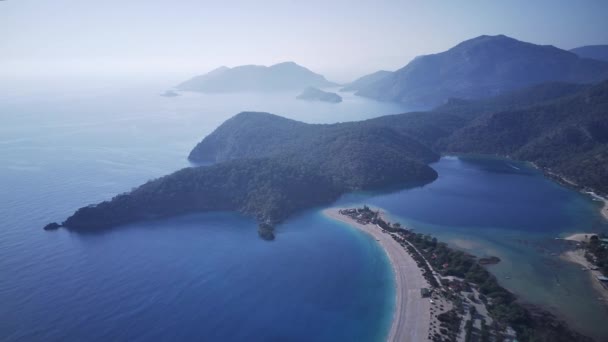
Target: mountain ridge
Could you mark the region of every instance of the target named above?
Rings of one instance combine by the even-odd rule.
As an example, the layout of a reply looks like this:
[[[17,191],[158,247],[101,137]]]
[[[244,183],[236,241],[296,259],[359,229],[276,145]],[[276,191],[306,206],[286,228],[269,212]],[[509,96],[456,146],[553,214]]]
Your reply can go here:
[[[590,45],[578,47],[570,50],[569,51],[574,53],[583,58],[588,58],[608,62],[608,44],[603,45]]]
[[[392,74],[394,72],[384,70],[380,70],[373,73],[365,75],[345,85],[339,90],[342,92],[346,92],[357,91],[363,88],[367,87],[380,80]]]
[[[395,101],[417,106],[432,107],[442,104],[449,98],[476,99],[493,96],[531,85],[552,81],[558,81],[574,83],[595,83],[608,78],[608,63],[579,57],[575,54],[549,45],[538,45],[517,40],[503,35],[491,36],[484,35],[462,42],[443,52],[417,57],[405,66],[392,74],[357,91],[357,95],[385,101]]]

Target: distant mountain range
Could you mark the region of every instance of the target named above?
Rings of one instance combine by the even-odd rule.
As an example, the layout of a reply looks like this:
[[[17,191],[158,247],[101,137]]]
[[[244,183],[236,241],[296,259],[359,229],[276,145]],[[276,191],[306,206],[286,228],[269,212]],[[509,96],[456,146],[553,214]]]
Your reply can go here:
[[[608,62],[608,45],[592,45],[588,46],[584,46],[569,50],[572,52],[583,58],[589,58]]]
[[[542,46],[524,42],[502,35],[496,36],[482,36],[465,41],[446,51],[441,53],[417,57],[404,67],[392,73],[382,72],[366,76],[348,86],[356,91],[358,95],[380,100],[401,102],[413,106],[430,108],[444,103],[450,98],[473,99],[488,97],[531,85],[552,81],[580,83],[594,83],[608,78],[608,62],[579,57],[574,53],[551,46]]]
[[[293,62],[286,62],[269,66],[247,65],[230,68],[224,66],[216,69],[206,74],[195,77],[178,85],[176,88],[183,91],[191,91],[215,93],[249,91],[272,91],[295,90],[300,91],[308,87],[314,87],[321,88],[325,87],[336,86],[336,84],[325,79],[325,77],[314,72]]]

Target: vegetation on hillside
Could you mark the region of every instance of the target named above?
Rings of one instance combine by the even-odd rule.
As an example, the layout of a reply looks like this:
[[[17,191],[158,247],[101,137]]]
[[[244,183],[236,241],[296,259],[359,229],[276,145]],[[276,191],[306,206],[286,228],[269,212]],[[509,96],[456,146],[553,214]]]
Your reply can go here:
[[[601,193],[608,193],[608,119],[608,81],[594,86],[584,86],[554,83],[478,101],[455,100],[433,111],[394,115],[358,122],[323,125],[311,125],[264,113],[242,113],[228,120],[193,149],[188,158],[198,162],[221,162],[215,165],[189,168],[147,183],[129,193],[120,195],[109,201],[80,209],[63,223],[73,229],[95,229],[111,227],[141,219],[168,216],[191,212],[215,210],[236,210],[256,218],[260,222],[271,226],[298,210],[330,202],[345,192],[393,185],[433,181],[438,175],[427,165],[446,152],[499,154],[534,162],[543,169]]]
[[[62,224],[69,228],[79,230],[103,229],[139,220],[170,216],[192,212],[219,210],[234,210],[256,218],[260,224],[260,236],[271,239],[270,228],[298,210],[331,202],[341,194],[350,191],[416,182],[420,184],[434,180],[438,175],[425,162],[415,159],[419,151],[411,151],[411,139],[407,139],[386,128],[372,128],[340,130],[327,135],[325,139],[294,150],[285,149],[285,153],[277,153],[267,157],[237,159],[209,166],[187,168],[149,182],[128,193],[119,195],[108,201],[80,209]],[[437,159],[437,155],[425,149],[422,157]]]
[[[608,193],[608,153],[608,81],[594,86],[579,85],[563,83],[548,83],[477,101],[455,99],[430,112],[418,112],[385,116],[360,122],[344,123],[329,125],[310,125],[264,113],[242,113],[229,120],[197,145],[190,155],[192,161],[221,161],[239,158],[253,158],[280,154],[286,152],[297,153],[308,150],[317,144],[325,144],[339,139],[354,132],[365,132],[370,142],[376,139],[397,139],[403,141],[399,145],[410,158],[428,163],[435,160],[438,153],[461,153],[494,154],[532,162],[546,171],[563,177],[584,187],[592,188],[602,193]]]
[[[519,109],[500,111],[479,116],[467,125],[457,130],[441,142],[439,146],[443,151],[452,152],[495,154],[532,162],[549,172],[559,175],[581,186],[595,189],[603,193],[608,193],[608,113],[608,81],[588,88],[569,96]]]
[[[586,251],[585,255],[586,259],[594,265],[598,267],[601,272],[604,276],[608,276],[608,244],[600,239],[604,240],[608,238],[608,235],[603,234],[598,237],[597,235],[592,236],[589,241],[586,245]]]

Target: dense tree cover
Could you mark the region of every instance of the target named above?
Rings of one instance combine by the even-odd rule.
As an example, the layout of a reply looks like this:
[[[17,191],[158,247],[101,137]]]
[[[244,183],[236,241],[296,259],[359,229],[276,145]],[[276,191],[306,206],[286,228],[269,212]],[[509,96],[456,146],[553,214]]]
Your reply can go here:
[[[479,116],[469,124],[457,130],[441,142],[439,148],[444,151],[475,153],[495,154],[532,162],[547,171],[561,176],[581,186],[595,189],[603,193],[608,193],[608,117],[608,81],[582,90],[576,94],[520,109],[501,111]]]
[[[441,329],[447,337],[447,341],[456,341],[458,335],[460,331],[461,317],[457,313],[455,309],[450,310],[445,312],[438,315],[437,318],[439,320]]]
[[[586,258],[599,268],[604,276],[608,276],[608,243],[604,242],[599,238],[604,239],[608,238],[607,234],[603,234],[598,237],[597,235],[592,236],[588,243],[586,245]]]
[[[338,189],[333,186],[328,179],[309,166],[303,165],[290,165],[284,162],[266,159],[242,160],[214,165],[209,167],[187,168],[149,182],[128,193],[116,196],[112,200],[95,205],[82,208],[64,222],[65,226],[76,229],[94,229],[111,227],[141,219],[170,216],[183,213],[213,210],[237,210],[256,218],[261,222],[273,222],[281,219],[296,209],[317,204],[321,201],[335,198],[338,194]]]
[[[195,147],[188,158],[195,162],[222,162],[215,165],[186,169],[148,183],[130,193],[117,196],[110,201],[81,209],[64,223],[75,229],[93,229],[113,226],[144,218],[160,217],[205,210],[236,210],[252,216],[262,222],[279,222],[298,209],[329,202],[344,192],[412,182],[426,182],[434,179],[436,174],[427,164],[438,159],[438,152],[488,153],[506,155],[534,162],[544,169],[601,192],[608,192],[608,127],[605,118],[608,108],[608,81],[595,86],[583,86],[558,83],[546,84],[480,101],[455,100],[431,112],[394,115],[358,122],[323,125],[311,125],[264,113],[242,113],[228,120]],[[450,271],[459,275],[468,265],[455,265]]]
[[[119,195],[109,201],[82,208],[64,222],[65,227],[82,230],[108,228],[142,219],[171,216],[185,213],[215,210],[235,210],[254,217],[261,223],[260,232],[263,237],[272,237],[268,227],[283,220],[297,210],[330,202],[344,192],[412,182],[429,182],[437,177],[436,172],[423,162],[412,158],[415,154],[409,153],[411,140],[385,128],[363,127],[345,130],[341,128],[315,144],[306,145],[297,152],[288,150],[268,157],[239,159],[212,165],[184,169],[167,176],[151,181],[128,193]],[[432,152],[428,152],[433,157],[437,157]]]
[[[229,119],[194,147],[189,156],[190,160],[194,162],[218,162],[241,158],[253,158],[300,153],[308,151],[319,151],[323,149],[340,148],[340,141],[351,141],[356,138],[362,143],[382,144],[386,146],[398,144],[400,152],[410,158],[428,163],[437,160],[439,156],[431,148],[408,135],[394,130],[390,125],[382,124],[369,124],[367,121],[324,125],[318,124],[308,124],[280,117],[269,113],[249,112],[243,112]]]
[[[561,176],[583,187],[588,187],[603,193],[608,193],[608,166],[608,81],[594,86],[554,83],[543,84],[505,94],[492,98],[475,101],[465,100],[454,100],[430,112],[418,112],[385,116],[360,122],[325,125],[310,125],[262,113],[242,113],[229,120],[201,142],[191,153],[190,158],[195,161],[219,161],[247,157],[257,157],[278,154],[287,151],[302,151],[313,145],[333,140],[357,130],[386,139],[391,136],[403,141],[404,150],[410,158],[426,162],[434,160],[436,153],[461,153],[494,154],[532,162],[548,172]]]
[[[415,246],[431,264],[435,270],[445,276],[452,275],[463,279],[477,286],[492,318],[504,327],[509,326],[513,327],[517,333],[518,341],[545,341],[549,342],[590,341],[590,339],[570,330],[565,323],[561,322],[549,313],[534,307],[527,307],[520,303],[514,295],[499,285],[497,279],[492,274],[479,264],[475,257],[466,253],[450,248],[445,244],[430,236],[402,230],[400,235]],[[482,337],[484,334],[484,328],[482,324]]]

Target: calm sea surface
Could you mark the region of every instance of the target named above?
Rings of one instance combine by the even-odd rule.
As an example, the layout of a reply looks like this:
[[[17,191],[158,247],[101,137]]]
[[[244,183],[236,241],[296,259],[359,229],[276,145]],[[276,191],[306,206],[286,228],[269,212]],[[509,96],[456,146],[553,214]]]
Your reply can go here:
[[[344,102],[338,105],[297,101],[294,94],[185,95],[177,98],[158,97],[172,82],[160,81],[143,84],[109,82],[98,84],[0,84],[0,267],[0,341],[94,341],[181,340],[252,341],[260,340],[376,341],[385,338],[391,321],[394,291],[391,270],[383,251],[366,235],[325,219],[318,208],[304,212],[279,227],[276,242],[269,243],[258,239],[254,221],[232,213],[210,213],[136,224],[101,234],[82,234],[41,231],[44,223],[63,220],[78,207],[104,200],[151,179],[187,166],[186,156],[192,147],[228,117],[245,110],[267,111],[314,124],[364,119],[408,110],[398,105],[374,102],[346,94]],[[530,302],[546,305],[589,333],[599,336],[608,333],[600,323],[608,319],[580,268],[560,261],[554,254],[565,248],[553,238],[566,232],[606,229],[591,199],[550,182],[525,165],[495,159],[446,157],[434,165],[440,179],[423,187],[382,192],[349,194],[338,201],[338,205],[364,203],[385,208],[398,220],[419,231],[431,233],[459,248],[481,255],[497,255],[504,261],[492,268],[503,284]]]
[[[455,247],[479,256],[498,256],[503,261],[489,268],[498,278],[500,283],[526,301],[549,308],[560,317],[567,320],[571,325],[592,336],[604,339],[608,336],[608,310],[598,300],[598,296],[591,286],[589,275],[578,266],[561,260],[558,255],[568,248],[567,243],[554,239],[570,232],[608,232],[608,226],[599,213],[600,203],[593,201],[590,197],[563,187],[545,178],[536,170],[526,164],[494,158],[482,157],[444,157],[438,162],[431,165],[439,174],[439,178],[434,182],[422,187],[381,192],[349,194],[344,196],[338,203],[343,206],[366,204],[383,208],[389,212],[389,217],[419,232],[431,234]]]
[[[0,332],[0,341],[158,341],[193,340],[222,341],[326,341],[383,340],[390,326],[394,292],[391,269],[382,250],[367,236],[327,220],[317,211],[306,212],[283,225],[276,243],[263,242],[257,235],[257,225],[252,220],[230,213],[213,213],[140,224],[98,235],[72,234],[66,231],[45,232],[40,228],[49,221],[61,221],[80,206],[104,200],[153,178],[189,166],[185,158],[192,147],[226,119],[244,110],[268,111],[308,122],[325,123],[363,119],[406,110],[398,105],[374,102],[346,94],[344,102],[337,105],[294,100],[295,94],[186,95],[172,99],[159,96],[172,82],[141,84],[111,82],[96,84],[16,84],[0,85]]]

